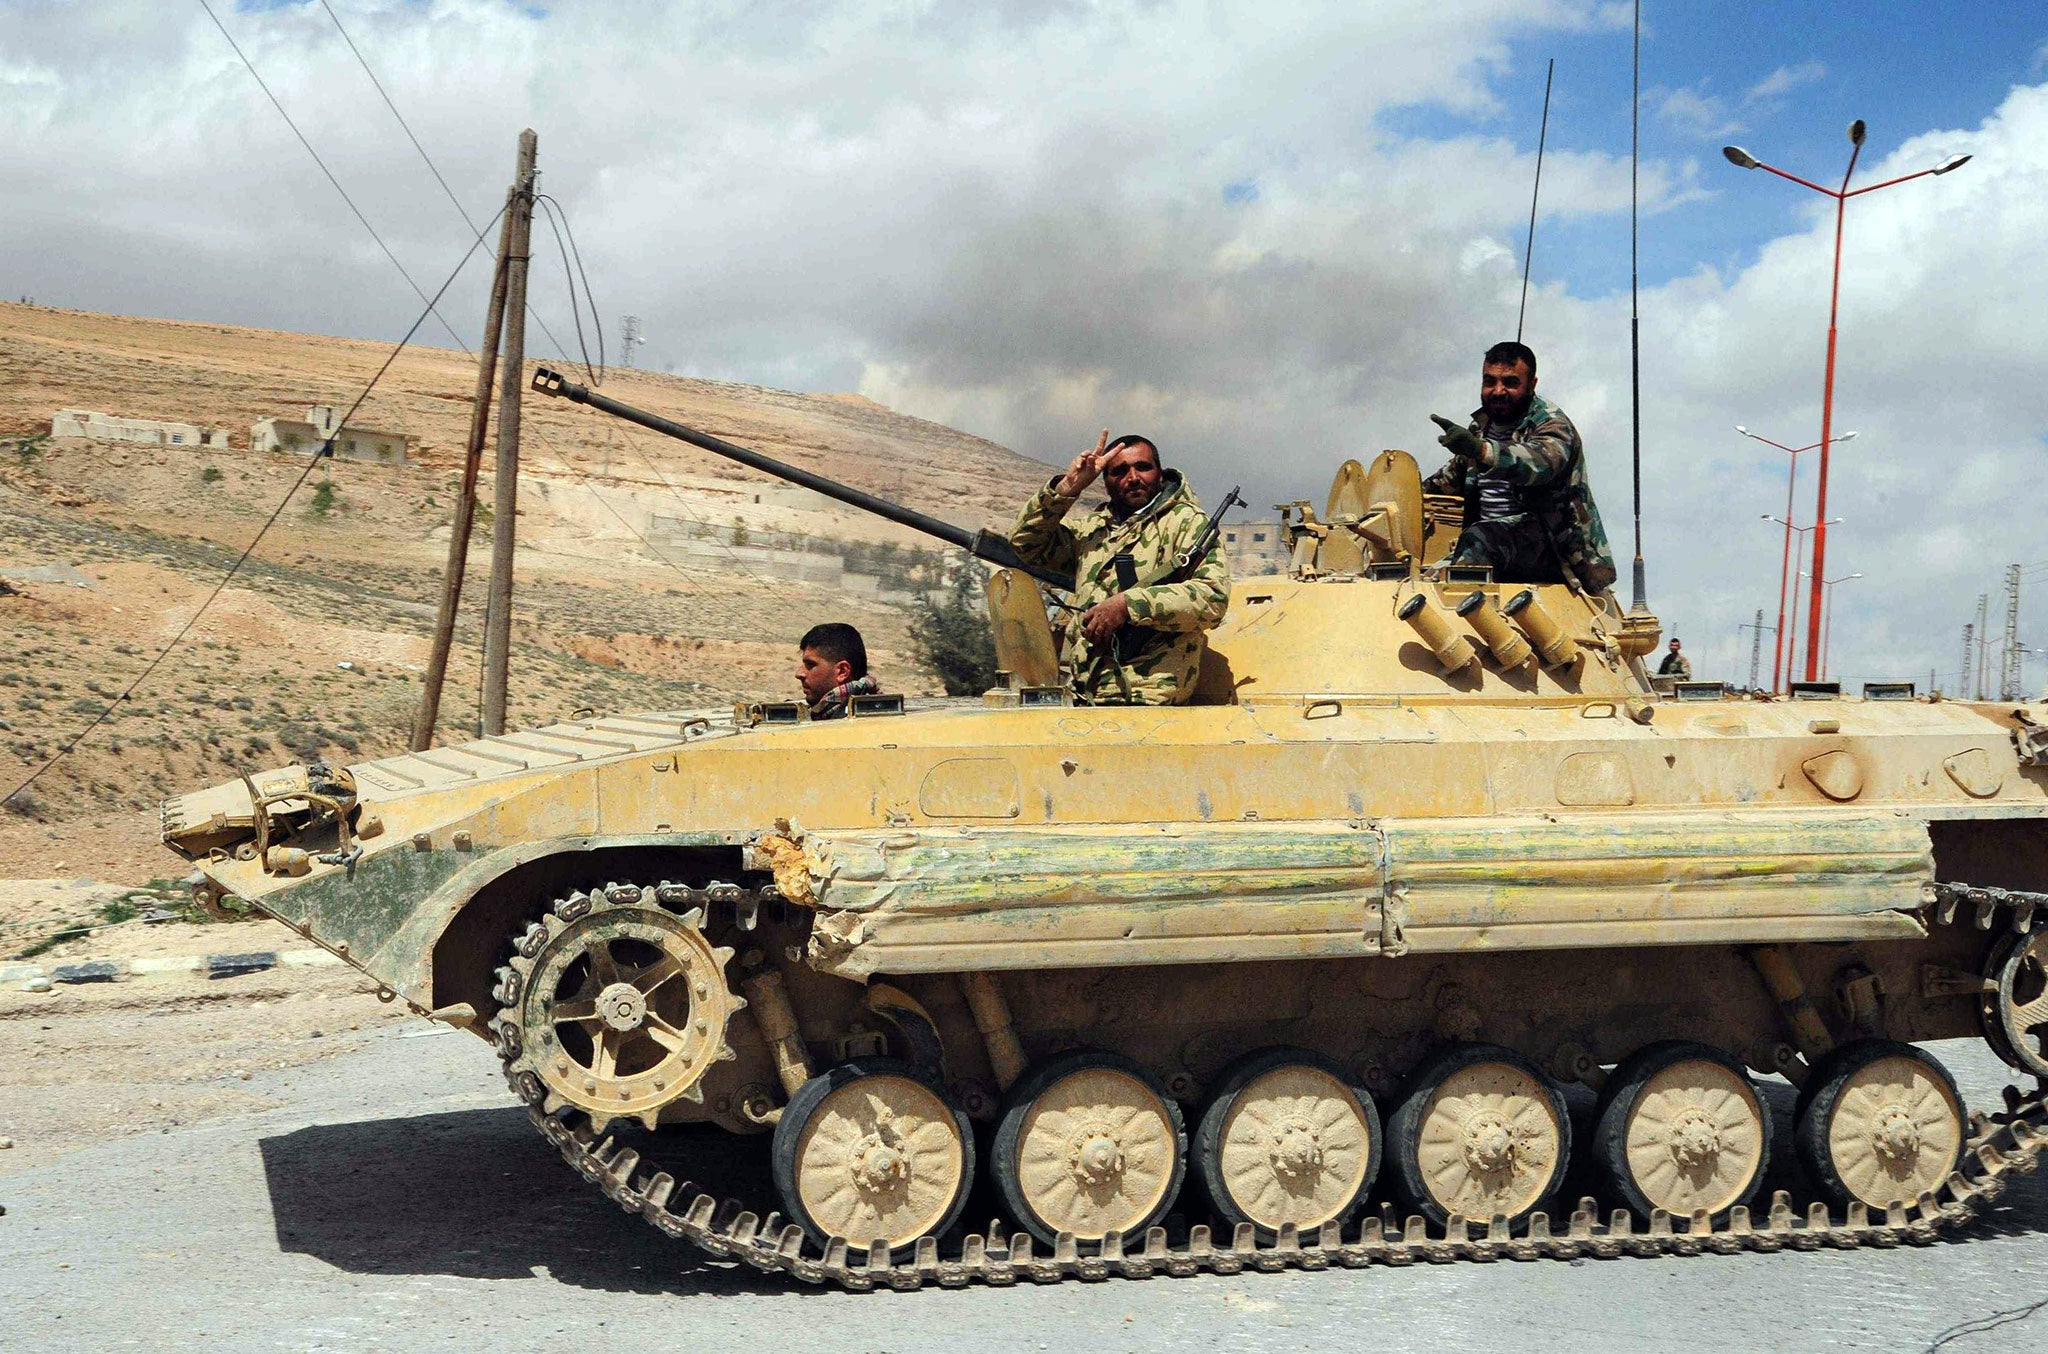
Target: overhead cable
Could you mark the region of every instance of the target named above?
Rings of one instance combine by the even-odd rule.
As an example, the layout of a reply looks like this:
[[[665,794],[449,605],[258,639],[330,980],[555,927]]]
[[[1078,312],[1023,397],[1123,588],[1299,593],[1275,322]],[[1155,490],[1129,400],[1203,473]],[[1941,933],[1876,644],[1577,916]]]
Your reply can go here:
[[[59,751],[47,759],[0,801],[5,804],[23,792],[115,713],[172,653],[238,573],[316,466],[332,454],[335,441],[411,340],[482,243],[485,232],[479,231],[456,265],[370,379],[329,436],[316,448],[287,492],[199,606],[143,670]],[[484,231],[497,223],[495,215]]]

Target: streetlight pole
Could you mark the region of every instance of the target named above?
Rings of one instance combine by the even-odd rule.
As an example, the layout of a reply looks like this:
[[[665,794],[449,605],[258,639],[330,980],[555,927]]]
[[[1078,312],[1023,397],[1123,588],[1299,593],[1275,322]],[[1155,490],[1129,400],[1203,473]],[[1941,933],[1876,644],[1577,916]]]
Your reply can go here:
[[[1970,155],[1952,155],[1936,166],[1850,191],[1848,186],[1866,136],[1866,123],[1858,118],[1847,128],[1853,151],[1839,189],[1830,189],[1761,161],[1739,146],[1728,145],[1723,150],[1724,157],[1739,168],[1760,169],[1834,199],[1836,216],[1824,382],[1816,510],[1817,529],[1814,535],[1808,622],[1807,681],[1817,680],[1826,535],[1825,526],[1832,419],[1832,402],[1836,361],[1839,284],[1846,200],[1925,176],[1946,174],[1968,162]]]
[[[1750,432],[1744,425],[1735,425],[1737,433],[1788,453],[1790,457],[1787,503],[1783,521],[1786,526],[1778,601],[1779,607],[1777,628],[1774,639],[1773,693],[1781,690],[1784,671],[1790,667],[1790,636],[1786,628],[1786,607],[1791,577],[1790,555],[1793,530],[1790,525],[1796,482],[1797,455],[1815,449],[1820,443],[1794,448]],[[1833,440],[1843,443],[1857,436],[1856,431],[1848,431]]]
[[[1790,615],[1785,644],[1785,675],[1788,691],[1795,665],[1795,658],[1798,640],[1799,602],[1796,579],[1805,576],[1805,571],[1797,570],[1791,582]],[[1803,537],[1815,530],[1819,523],[1801,527],[1792,525],[1788,519],[1771,514],[1760,514],[1761,520],[1777,523],[1785,527],[1788,533]],[[1836,516],[1824,525],[1838,525],[1845,519]]]
[[[1838,584],[1863,577],[1859,571],[1821,580],[1824,594],[1822,639],[1820,653],[1820,680],[1826,680],[1828,665],[1828,656],[1831,645],[1832,612],[1832,589]],[[1805,571],[1799,571],[1802,577],[1807,576]]]

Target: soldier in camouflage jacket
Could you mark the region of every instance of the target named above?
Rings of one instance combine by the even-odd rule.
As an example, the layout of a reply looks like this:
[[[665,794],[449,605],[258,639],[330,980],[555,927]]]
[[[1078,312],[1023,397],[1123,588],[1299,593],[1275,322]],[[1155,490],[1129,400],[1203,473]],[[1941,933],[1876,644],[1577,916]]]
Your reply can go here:
[[[1451,462],[1424,482],[1425,492],[1461,495],[1465,501],[1464,529],[1449,562],[1491,563],[1502,581],[1533,582],[1559,581],[1559,565],[1586,590],[1597,595],[1611,587],[1617,576],[1605,531],[1590,489],[1580,435],[1564,412],[1535,392],[1535,356],[1519,343],[1502,343],[1489,350],[1483,365],[1482,404],[1466,428],[1432,415],[1445,434],[1438,439],[1452,454]]]
[[[1230,580],[1223,552],[1213,549],[1188,577],[1172,582],[1181,554],[1196,545],[1207,519],[1178,471],[1160,469],[1156,448],[1145,438],[1124,437],[1111,444],[1105,429],[1095,449],[1076,458],[1068,472],[1043,487],[1025,507],[1009,539],[1022,557],[1035,565],[1075,573],[1074,607],[1064,628],[1063,659],[1077,700],[1086,703],[1179,704],[1190,700],[1205,644],[1203,634],[1221,621],[1228,603]],[[1098,473],[1105,478],[1111,501],[1071,524],[1063,520]],[[1113,560],[1124,552],[1134,556],[1137,587],[1121,590]],[[1124,659],[1117,661],[1117,631],[1123,631]]]

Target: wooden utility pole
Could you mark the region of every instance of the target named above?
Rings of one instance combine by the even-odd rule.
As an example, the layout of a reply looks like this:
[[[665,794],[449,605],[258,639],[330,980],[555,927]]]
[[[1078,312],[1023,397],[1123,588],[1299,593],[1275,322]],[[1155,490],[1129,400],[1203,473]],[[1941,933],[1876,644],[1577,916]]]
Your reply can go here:
[[[504,733],[506,718],[514,551],[516,540],[517,484],[521,427],[521,404],[525,383],[524,336],[531,225],[534,197],[535,133],[529,128],[521,133],[518,176],[508,214],[507,284],[494,500],[493,552],[486,623],[483,732],[488,736]]]
[[[448,561],[424,687],[410,745],[415,752],[433,745],[463,584],[472,529],[481,456],[486,438],[506,302],[509,258],[513,226],[513,208],[532,168],[532,144],[522,137],[515,180],[507,195],[483,336],[464,466],[453,514]]]

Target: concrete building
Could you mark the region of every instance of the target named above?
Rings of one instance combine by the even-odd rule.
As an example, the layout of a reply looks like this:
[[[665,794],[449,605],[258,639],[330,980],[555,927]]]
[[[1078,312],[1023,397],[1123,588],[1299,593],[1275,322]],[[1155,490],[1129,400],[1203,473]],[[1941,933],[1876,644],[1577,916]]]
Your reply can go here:
[[[163,446],[185,446],[224,449],[228,446],[227,433],[184,422],[118,417],[94,411],[61,409],[51,419],[51,436],[84,438],[96,441]]]
[[[310,407],[304,420],[273,417],[260,420],[251,429],[252,450],[307,453],[336,434],[337,413],[333,407],[322,405]],[[352,424],[341,430],[335,441],[334,454],[337,459],[401,466],[407,464],[408,434],[374,430]]]
[[[1221,545],[1234,579],[1286,573],[1291,563],[1291,554],[1285,531],[1277,521],[1239,521],[1224,523],[1220,529]]]

